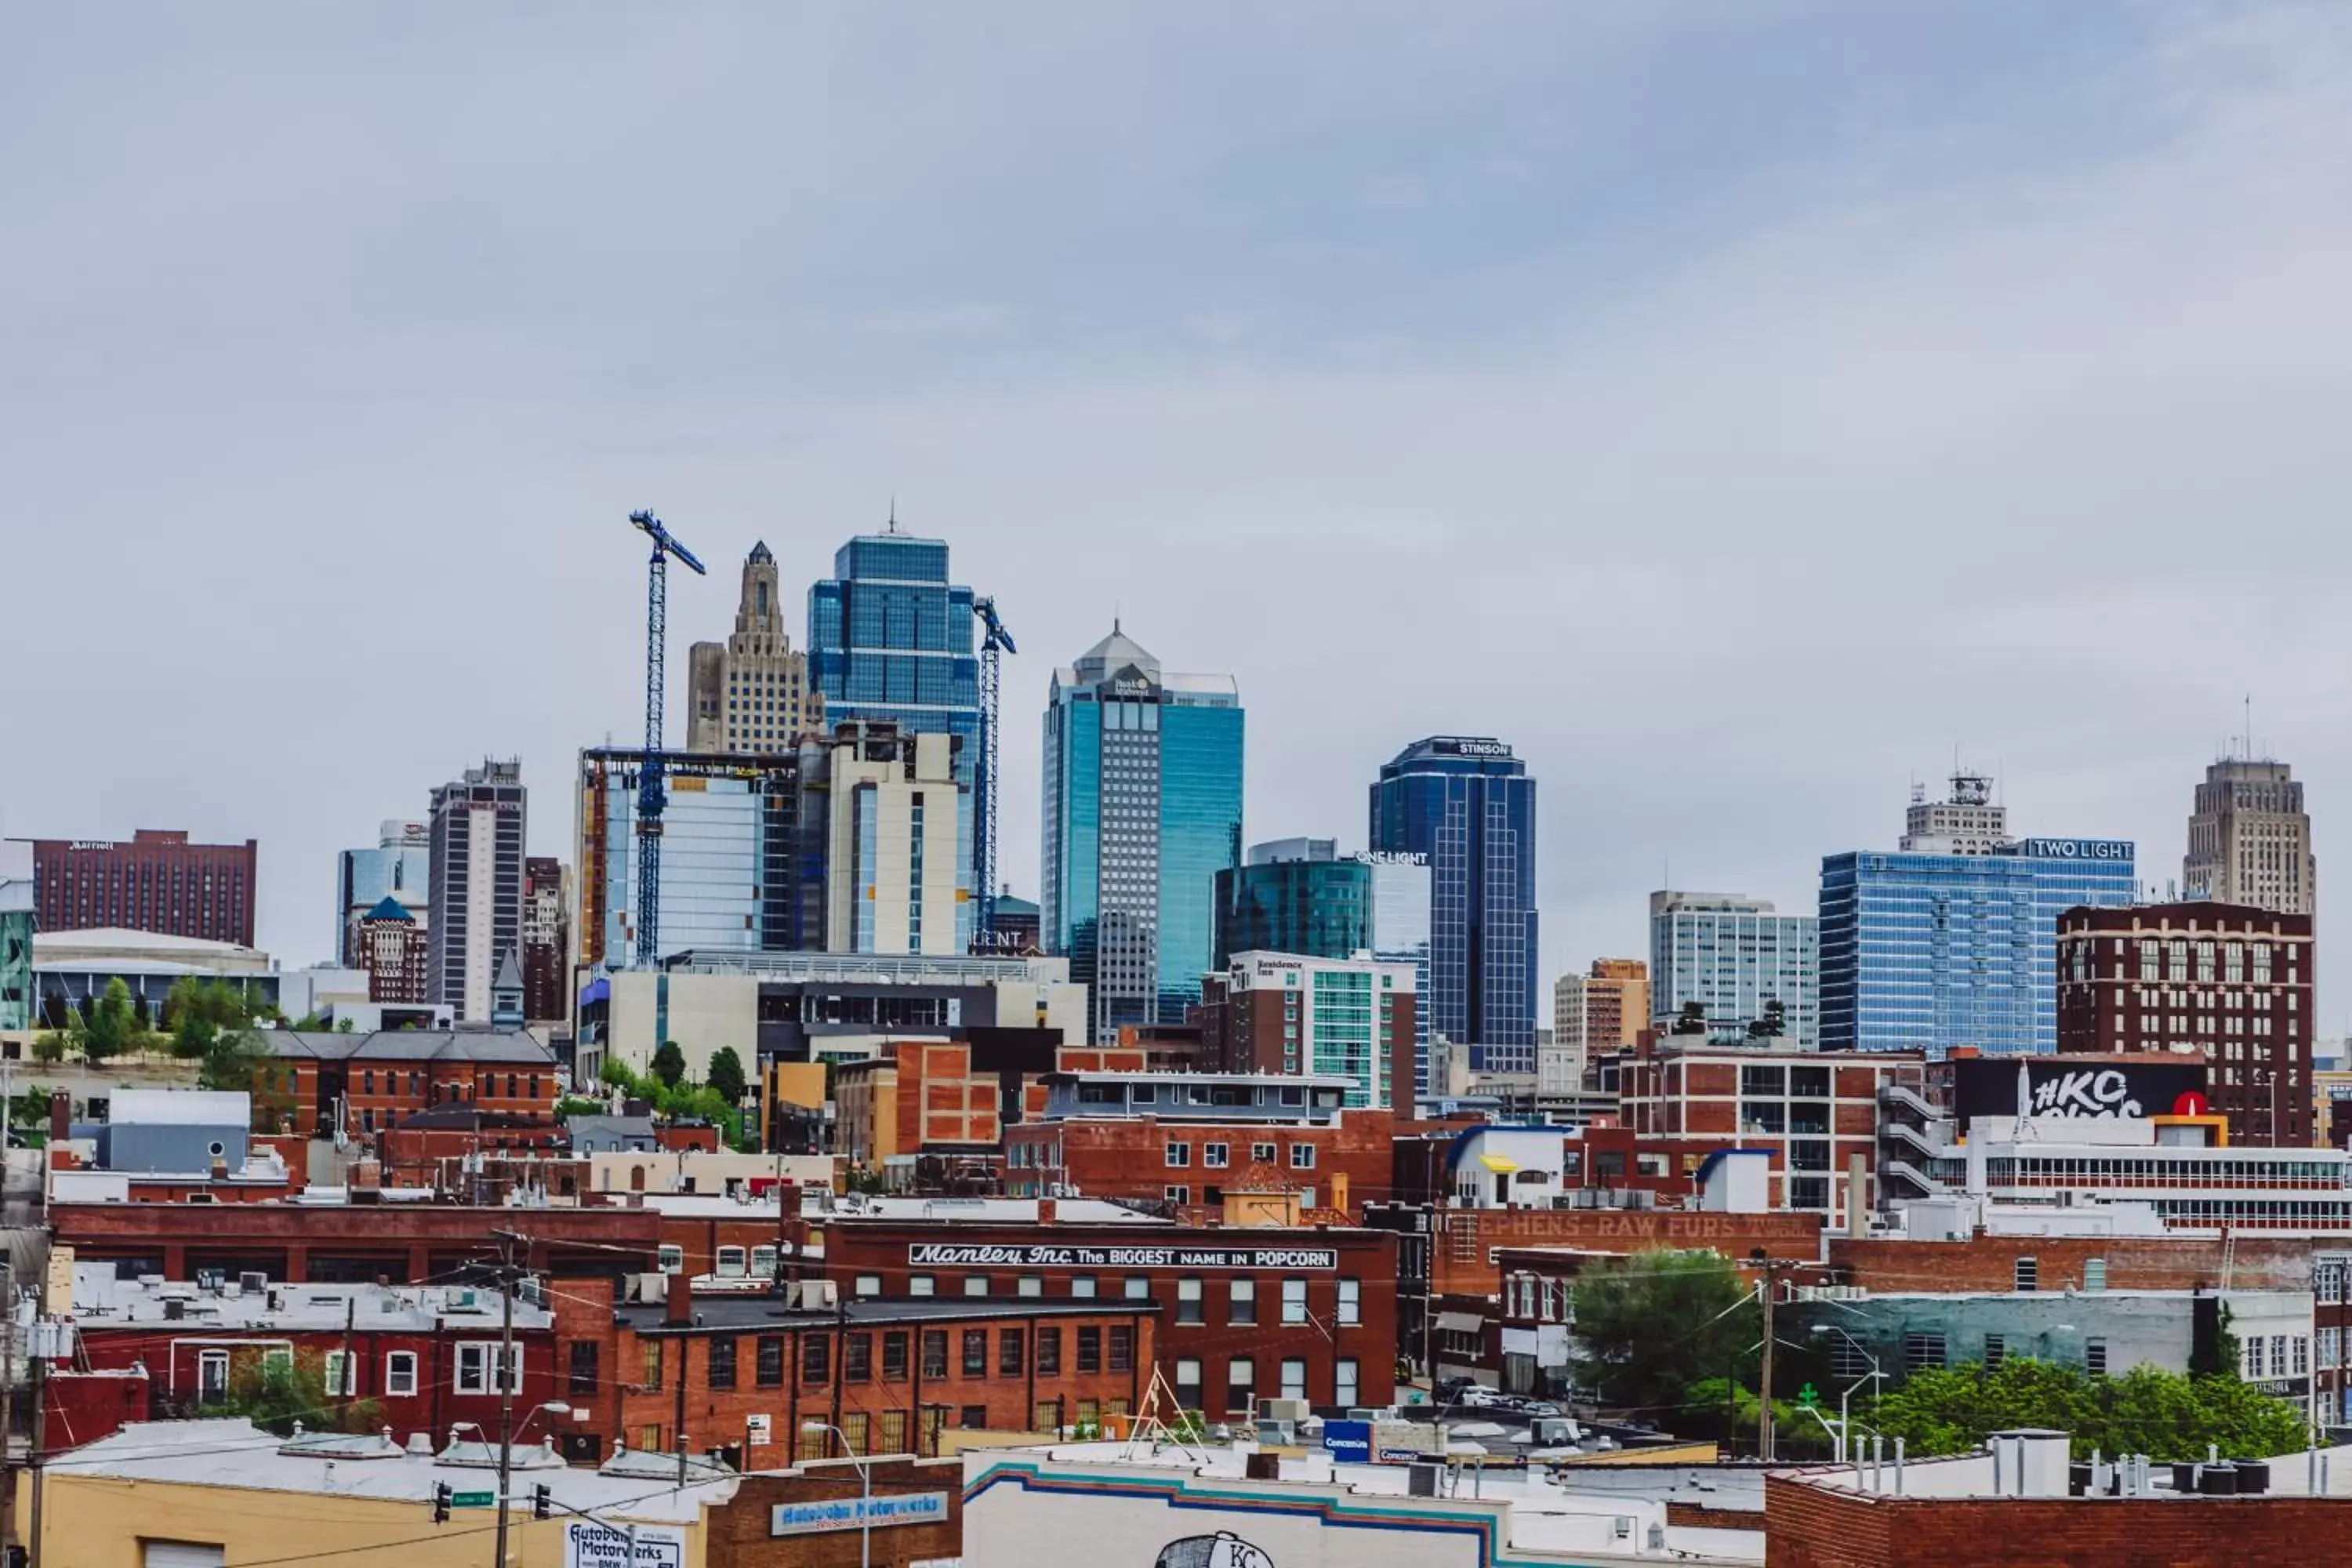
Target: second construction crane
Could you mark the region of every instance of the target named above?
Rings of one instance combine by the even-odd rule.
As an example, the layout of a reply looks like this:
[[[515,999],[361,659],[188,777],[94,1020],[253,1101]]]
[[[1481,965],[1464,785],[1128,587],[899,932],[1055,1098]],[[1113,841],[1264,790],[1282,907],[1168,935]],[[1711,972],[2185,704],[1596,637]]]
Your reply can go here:
[[[976,597],[971,607],[984,632],[980,654],[979,688],[981,712],[980,754],[975,771],[975,839],[973,855],[976,902],[972,936],[972,951],[985,951],[993,939],[998,886],[997,868],[1000,731],[1001,654],[1018,652],[1013,638],[999,616],[992,595]]]
[[[637,838],[635,961],[639,967],[652,967],[659,962],[658,928],[662,817],[666,803],[663,739],[665,679],[667,562],[671,555],[698,574],[708,574],[697,557],[666,530],[658,517],[648,510],[633,512],[629,521],[650,538],[652,544],[648,571],[647,632],[645,752],[640,769],[635,826]]]

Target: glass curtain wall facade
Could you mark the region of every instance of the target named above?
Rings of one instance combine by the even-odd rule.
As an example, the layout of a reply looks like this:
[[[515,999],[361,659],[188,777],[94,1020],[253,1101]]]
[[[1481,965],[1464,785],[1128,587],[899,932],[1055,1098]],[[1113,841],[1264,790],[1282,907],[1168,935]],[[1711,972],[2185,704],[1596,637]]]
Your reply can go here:
[[[1425,857],[1431,881],[1430,978],[1421,1002],[1432,1034],[1469,1047],[1473,1070],[1533,1074],[1536,1068],[1537,991],[1539,973],[1536,879],[1536,783],[1507,745],[1489,737],[1433,737],[1414,742],[1382,768],[1370,793],[1370,841],[1372,853]],[[1416,1078],[1426,1084],[1426,1053]]]
[[[2137,892],[2133,845],[2123,841],[2028,838],[1989,854],[1846,853],[1824,858],[1821,890],[1821,1044],[1828,1049],[1941,1051],[1967,1045],[1991,1053],[2053,1052],[2056,1048],[2057,918],[2067,907],[2129,905]]]
[[[1431,872],[1425,858],[1411,854],[1370,853],[1360,858],[1370,868],[1371,882],[1371,951],[1378,961],[1412,964],[1415,978],[1415,1092],[1426,1094],[1430,1027],[1425,1001],[1431,978]]]
[[[1235,953],[1259,950],[1341,960],[1372,948],[1372,868],[1360,860],[1339,858],[1334,840],[1301,839],[1252,847],[1248,864],[1221,869],[1216,875],[1216,921],[1212,966],[1223,971]]]
[[[1780,1002],[1785,1040],[1807,1048],[1818,1045],[1819,923],[1814,916],[1779,914],[1770,901],[1737,895],[1661,890],[1651,896],[1651,1013],[1661,1028],[1668,1026],[1689,1002],[1700,1004],[1715,1039],[1743,1037],[1771,1000]]]
[[[1232,678],[1165,673],[1155,658],[1116,630],[1073,665],[1055,670],[1045,719],[1041,924],[1047,951],[1070,957],[1072,980],[1088,986],[1094,1040],[1109,1043],[1124,1025],[1175,1024],[1200,1000],[1202,977],[1213,959],[1217,877],[1240,860],[1244,714]]]
[[[887,532],[853,537],[836,552],[834,578],[814,584],[809,591],[807,651],[810,685],[822,698],[826,721],[886,721],[910,733],[947,732],[958,738],[953,769],[959,784],[957,951],[970,947],[973,787],[980,742],[979,665],[974,645],[973,589],[949,582],[949,546],[942,541]]]

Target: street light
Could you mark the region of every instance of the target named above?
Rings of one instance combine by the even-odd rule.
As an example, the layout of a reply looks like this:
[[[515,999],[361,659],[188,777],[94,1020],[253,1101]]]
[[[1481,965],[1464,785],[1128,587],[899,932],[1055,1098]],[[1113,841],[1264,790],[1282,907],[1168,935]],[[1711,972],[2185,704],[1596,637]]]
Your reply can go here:
[[[1869,1364],[1870,1372],[1848,1385],[1841,1394],[1840,1415],[1836,1437],[1836,1463],[1846,1464],[1850,1440],[1849,1404],[1852,1392],[1865,1382],[1883,1383],[1884,1373],[1879,1363],[1855,1336],[1840,1325],[1818,1322],[1809,1329],[1809,1334],[1814,1337],[1835,1333]]]
[[[572,1405],[562,1401],[549,1401],[541,1404],[530,1412],[515,1428],[513,1436],[519,1438],[533,1420],[543,1415],[555,1419],[560,1419],[572,1415]]]
[[[804,1434],[829,1433],[839,1440],[845,1455],[850,1458],[860,1475],[863,1494],[860,1513],[861,1568],[870,1568],[870,1523],[871,1488],[870,1474],[866,1459],[854,1452],[845,1433],[837,1426],[823,1421],[811,1420],[802,1423],[801,1431]]]

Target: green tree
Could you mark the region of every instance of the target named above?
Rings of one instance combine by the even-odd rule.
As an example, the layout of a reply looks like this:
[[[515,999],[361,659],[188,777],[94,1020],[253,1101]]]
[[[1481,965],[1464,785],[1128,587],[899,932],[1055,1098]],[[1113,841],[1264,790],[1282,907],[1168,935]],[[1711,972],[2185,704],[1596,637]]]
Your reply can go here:
[[[1683,1406],[1691,1386],[1706,1379],[1750,1376],[1758,1322],[1750,1292],[1728,1260],[1715,1252],[1658,1249],[1585,1266],[1574,1281],[1574,1370],[1577,1383],[1606,1407],[1666,1415]]]
[[[2192,1376],[2208,1375],[2235,1377],[2242,1363],[2242,1348],[2240,1340],[2231,1330],[2232,1313],[2227,1301],[2218,1303],[2217,1332],[2209,1340],[2201,1339],[2193,1346],[2187,1369]]]
[[[33,1048],[36,1059],[46,1065],[55,1065],[62,1061],[68,1054],[69,1041],[67,1034],[55,1030],[42,1032],[35,1038]]]
[[[1913,1454],[1960,1453],[1979,1446],[1991,1432],[2022,1426],[2066,1430],[2078,1458],[2096,1448],[2107,1454],[2143,1453],[2160,1462],[2200,1459],[2213,1444],[2227,1457],[2263,1458],[2305,1448],[2307,1431],[2301,1408],[2251,1388],[2231,1376],[2189,1376],[2143,1365],[2117,1377],[2096,1377],[2077,1367],[2011,1356],[1990,1370],[1976,1363],[1919,1372],[1874,1402],[1865,1422],[1889,1437],[1903,1436]]]
[[[564,1095],[557,1100],[553,1112],[558,1118],[564,1117],[603,1114],[606,1109],[605,1101],[572,1095]]]
[[[1703,1002],[1685,1001],[1670,1028],[1670,1034],[1676,1037],[1706,1036],[1708,1032],[1708,1025]]]
[[[650,1063],[652,1073],[665,1087],[675,1088],[685,1079],[686,1063],[682,1048],[673,1040],[666,1040],[660,1044],[654,1053]]]
[[[85,1016],[79,1035],[84,1060],[94,1064],[135,1047],[145,1032],[142,1016],[125,981],[120,975],[109,981],[99,999],[85,1008]]]
[[[290,1436],[297,1421],[307,1429],[348,1432],[372,1432],[381,1426],[379,1407],[374,1400],[351,1400],[328,1394],[324,1356],[315,1352],[264,1352],[241,1354],[233,1368],[226,1400],[215,1409],[226,1415],[240,1415],[279,1436]]]
[[[706,1081],[730,1107],[739,1106],[749,1088],[741,1058],[731,1046],[719,1047],[711,1058]]]
[[[292,1109],[292,1100],[283,1088],[279,1062],[258,1033],[248,1028],[217,1034],[205,1051],[198,1073],[198,1087],[208,1089],[247,1093],[251,1101],[251,1125],[257,1129],[274,1129]]]

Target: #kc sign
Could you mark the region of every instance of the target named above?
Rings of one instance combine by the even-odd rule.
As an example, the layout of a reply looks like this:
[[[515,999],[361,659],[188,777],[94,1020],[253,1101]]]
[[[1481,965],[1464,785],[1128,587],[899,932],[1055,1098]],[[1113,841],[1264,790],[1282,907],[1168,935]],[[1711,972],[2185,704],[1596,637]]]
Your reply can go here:
[[[1233,1270],[1250,1269],[1335,1270],[1338,1265],[1337,1249],[1236,1246],[1156,1247],[910,1243],[908,1257],[909,1266],[960,1268],[1190,1268]]]

